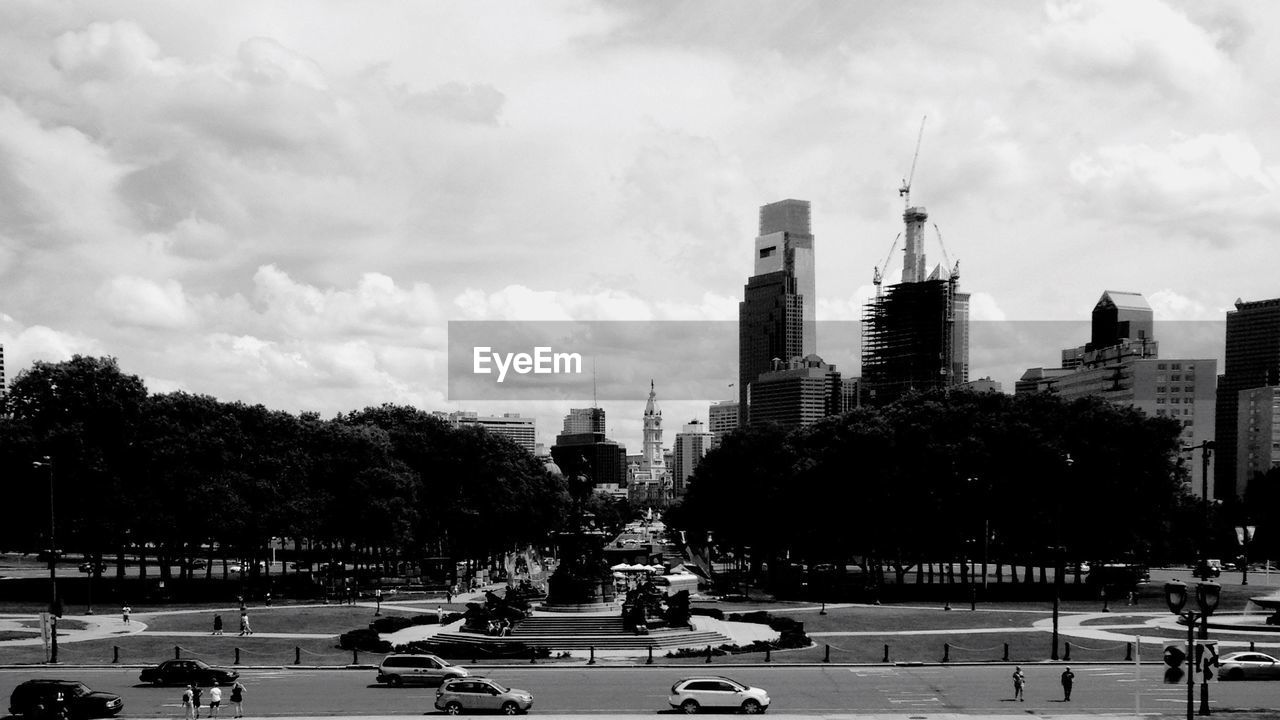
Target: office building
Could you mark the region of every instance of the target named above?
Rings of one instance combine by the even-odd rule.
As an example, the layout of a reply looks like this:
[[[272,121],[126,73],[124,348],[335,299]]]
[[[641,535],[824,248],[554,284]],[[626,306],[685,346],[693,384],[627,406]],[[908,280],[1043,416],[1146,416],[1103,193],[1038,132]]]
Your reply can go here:
[[[709,408],[709,414],[707,428],[713,435],[717,446],[723,436],[737,429],[739,418],[739,401],[721,401],[712,403]]]
[[[676,437],[674,449],[673,480],[673,493],[676,498],[683,497],[687,489],[688,480],[701,460],[713,446],[715,437],[701,421],[695,419],[684,425]]]
[[[549,453],[566,478],[584,475],[590,479],[594,487],[606,489],[610,487],[625,488],[627,484],[626,450],[621,444],[607,438],[603,432],[591,433],[559,434]]]
[[[810,226],[810,207],[807,201],[788,199],[760,207],[759,236],[755,239],[754,270],[744,289],[744,298],[739,307],[739,426],[749,422],[751,386],[759,374],[770,370],[774,360],[809,355],[816,351],[816,293],[814,241]]]
[[[777,362],[772,370],[759,375],[752,389],[752,406],[750,420],[753,425],[771,423],[792,429],[811,424],[827,416],[841,413],[844,408],[844,384],[835,366],[829,365],[815,354],[802,358],[793,358],[787,363]]]
[[[1116,404],[1134,407],[1150,417],[1167,417],[1177,421],[1182,428],[1179,440],[1182,445],[1188,447],[1213,439],[1215,432],[1216,361],[1208,358],[1184,359],[1161,359],[1158,355],[1158,343],[1152,334],[1153,313],[1145,298],[1135,293],[1105,291],[1096,305],[1093,314],[1090,341],[1083,346],[1062,350],[1063,368],[1030,368],[1017,383],[1016,393],[1051,392],[1068,401],[1088,396],[1097,396]],[[1198,470],[1191,475],[1191,490],[1198,496],[1203,494],[1205,484]],[[1194,468],[1201,468],[1198,452]],[[1213,498],[1213,487],[1210,483],[1209,494]]]
[[[1250,480],[1280,466],[1280,387],[1271,385],[1242,390],[1238,393],[1236,430],[1237,434],[1236,466],[1238,475],[1244,481],[1238,483],[1235,492],[1242,497]]]
[[[1234,310],[1226,313],[1224,373],[1218,378],[1215,485],[1220,488],[1220,496],[1243,495],[1252,476],[1249,468],[1239,463],[1242,447],[1247,440],[1239,436],[1240,400],[1242,390],[1280,385],[1280,299],[1247,302],[1237,299]]]
[[[447,414],[448,421],[456,427],[468,425],[476,425],[484,428],[490,432],[509,438],[532,454],[537,452],[536,429],[536,419],[531,417],[523,417],[518,413],[505,413],[500,416],[482,416],[475,412],[460,411]]]

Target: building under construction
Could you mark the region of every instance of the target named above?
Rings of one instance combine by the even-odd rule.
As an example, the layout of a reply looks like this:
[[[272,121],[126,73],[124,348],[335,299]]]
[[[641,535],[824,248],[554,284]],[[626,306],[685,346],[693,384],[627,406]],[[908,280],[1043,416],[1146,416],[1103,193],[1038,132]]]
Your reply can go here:
[[[864,307],[862,329],[862,399],[870,405],[884,405],[911,390],[925,391],[953,386],[968,382],[968,341],[969,295],[958,291],[959,281],[958,263],[949,270],[939,264],[926,279],[923,237],[927,213],[923,207],[908,207],[904,213],[907,240],[901,282],[881,291],[881,275],[878,267],[875,275],[876,297]]]

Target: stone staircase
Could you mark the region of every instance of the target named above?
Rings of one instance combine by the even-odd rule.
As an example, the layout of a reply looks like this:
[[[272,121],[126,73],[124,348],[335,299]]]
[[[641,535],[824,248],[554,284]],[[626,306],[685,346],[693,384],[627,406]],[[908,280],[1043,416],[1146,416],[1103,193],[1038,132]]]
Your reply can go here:
[[[721,645],[732,641],[718,632],[683,629],[665,629],[652,631],[647,635],[637,635],[626,631],[621,618],[616,616],[533,616],[517,623],[509,636],[497,637],[465,632],[443,632],[434,636],[434,641],[467,644],[503,644],[514,643],[557,650],[587,649],[593,647],[598,650],[627,650],[693,648]]]

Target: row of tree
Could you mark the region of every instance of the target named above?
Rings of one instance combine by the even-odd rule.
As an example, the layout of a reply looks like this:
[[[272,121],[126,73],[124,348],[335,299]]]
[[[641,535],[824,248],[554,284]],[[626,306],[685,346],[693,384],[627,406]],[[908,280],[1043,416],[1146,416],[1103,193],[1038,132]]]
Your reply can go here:
[[[1186,561],[1196,557],[1206,535],[1204,509],[1189,492],[1187,458],[1180,450],[1180,423],[1091,398],[1068,403],[1050,395],[1012,396],[995,393],[953,393],[909,396],[884,408],[862,408],[789,433],[775,426],[750,427],[728,436],[696,468],[683,503],[668,512],[668,523],[749,559],[753,571],[797,562],[895,568],[900,576],[916,564],[961,561],[1050,565],[1057,561]],[[1219,526],[1209,542],[1226,541]],[[1219,524],[1225,514],[1215,509]]]
[[[569,499],[564,481],[517,444],[477,427],[459,427],[414,408],[384,405],[325,419],[310,413],[298,415],[181,392],[149,394],[140,378],[121,372],[114,359],[77,356],[68,362],[36,364],[15,377],[0,418],[0,475],[9,512],[0,528],[0,547],[25,550],[46,549],[52,520],[60,549],[123,560],[124,552],[149,554],[167,576],[169,564],[205,555],[215,543],[224,558],[261,558],[270,538],[289,538],[347,561],[357,552],[362,558],[391,562],[431,557],[480,560],[532,543],[541,545],[565,520]]]

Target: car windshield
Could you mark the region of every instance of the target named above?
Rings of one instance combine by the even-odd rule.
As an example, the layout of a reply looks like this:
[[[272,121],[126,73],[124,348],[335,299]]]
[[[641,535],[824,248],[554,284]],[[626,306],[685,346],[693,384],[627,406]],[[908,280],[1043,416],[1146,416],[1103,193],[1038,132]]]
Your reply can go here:
[[[206,669],[210,669],[211,666],[204,662],[200,660],[194,660],[193,662],[195,667],[199,669],[205,670]]]
[[[494,681],[489,681],[489,684],[493,686],[499,693],[505,693],[509,692],[509,688],[507,688],[500,684]]]
[[[68,687],[67,690],[71,695],[77,697],[89,694],[91,691],[87,686],[82,683],[77,682]]]

